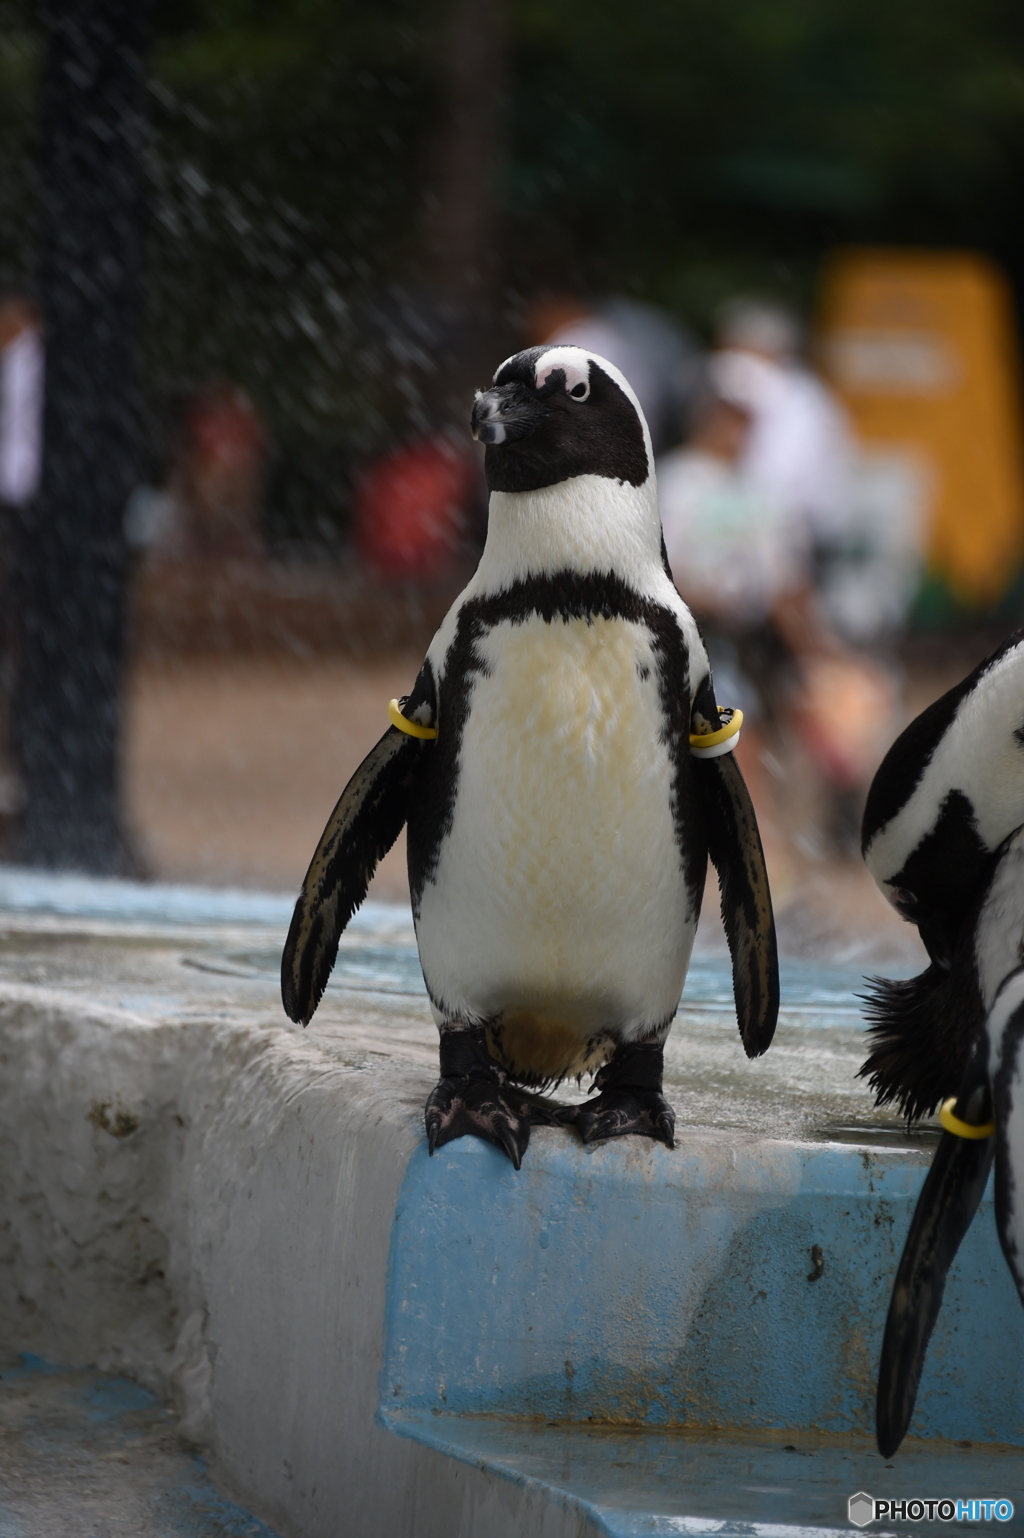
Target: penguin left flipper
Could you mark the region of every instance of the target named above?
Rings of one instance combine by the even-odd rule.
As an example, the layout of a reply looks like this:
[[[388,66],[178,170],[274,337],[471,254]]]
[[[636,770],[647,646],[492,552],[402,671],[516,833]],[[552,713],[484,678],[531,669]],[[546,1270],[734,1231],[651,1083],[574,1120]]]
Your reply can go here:
[[[340,938],[351,917],[363,901],[377,865],[396,840],[406,820],[410,796],[417,768],[430,745],[391,726],[360,764],[346,786],[327,823],[305,877],[295,907],[282,957],[281,983],[284,1011],[295,1023],[308,1024],[320,1002],[335,962]],[[409,715],[424,698],[422,673],[413,694],[399,704]]]
[[[917,1203],[895,1281],[884,1333],[876,1400],[876,1435],[880,1452],[886,1459],[895,1453],[906,1434],[912,1415],[928,1344],[941,1307],[948,1272],[981,1202],[994,1156],[995,1136],[971,1137],[944,1131]],[[980,1033],[953,1111],[958,1118],[979,1127],[988,1122],[993,1110],[987,1077],[987,1035]]]
[[[767,871],[754,809],[734,752],[709,760],[695,759],[693,765],[707,833],[708,851],[719,878],[722,917],[732,962],[734,996],[741,1039],[748,1057],[760,1056],[769,1048],[776,1028],[780,998],[777,940]],[[718,729],[720,719],[709,680],[696,695],[692,715],[694,731],[704,733]]]

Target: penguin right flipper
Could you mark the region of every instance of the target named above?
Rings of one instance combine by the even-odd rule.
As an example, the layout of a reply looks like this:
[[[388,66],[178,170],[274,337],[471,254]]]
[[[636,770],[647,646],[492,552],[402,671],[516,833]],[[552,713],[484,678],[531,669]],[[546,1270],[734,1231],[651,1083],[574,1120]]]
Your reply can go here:
[[[282,957],[281,982],[284,1011],[295,1023],[308,1024],[322,997],[336,959],[340,937],[356,909],[362,904],[377,864],[395,842],[407,818],[410,796],[424,753],[431,751],[430,744],[390,726],[352,775],[328,821],[307,872],[297,900]],[[435,718],[432,683],[424,669],[411,696],[399,705],[410,719],[414,711]]]
[[[995,1213],[1000,1243],[1009,1268],[1024,1304],[1024,971],[1019,971],[1002,985],[990,1016],[990,1031],[996,1026],[996,1013],[1002,1013],[1000,1062],[994,1080],[996,1135]]]
[[[917,1203],[893,1287],[883,1340],[876,1399],[876,1435],[880,1452],[886,1459],[895,1453],[906,1434],[912,1416],[928,1344],[941,1307],[948,1272],[981,1202],[995,1151],[996,1137],[971,1138],[944,1131]],[[987,1037],[983,1031],[979,1038],[954,1108],[955,1115],[978,1126],[991,1118],[992,1101],[987,1082]]]
[[[693,761],[707,835],[709,855],[719,877],[722,917],[732,962],[734,994],[741,1040],[749,1058],[763,1054],[772,1043],[780,1001],[777,940],[767,871],[754,808],[733,752],[714,759]],[[709,679],[697,693],[693,710],[694,731],[702,732],[716,730],[720,719]]]

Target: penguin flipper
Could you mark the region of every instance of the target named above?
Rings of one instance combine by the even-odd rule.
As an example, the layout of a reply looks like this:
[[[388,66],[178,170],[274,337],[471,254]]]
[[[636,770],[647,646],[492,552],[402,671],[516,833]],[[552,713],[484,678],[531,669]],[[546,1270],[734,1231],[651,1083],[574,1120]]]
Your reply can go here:
[[[336,959],[339,940],[354,911],[362,904],[377,864],[395,842],[406,820],[410,791],[425,744],[391,726],[363,760],[344,789],[328,821],[307,872],[293,914],[282,957],[281,983],[284,1012],[295,1022],[308,1025],[322,997]]]
[[[981,1200],[993,1158],[995,1139],[969,1140],[944,1131],[917,1203],[893,1288],[883,1340],[876,1399],[876,1433],[879,1450],[885,1459],[891,1457],[900,1445],[910,1424],[928,1344],[941,1307],[948,1272]]]
[[[995,1210],[998,1234],[1006,1261],[1024,1304],[1024,1001],[1018,1002],[1024,992],[1024,971],[1015,974],[1011,1009],[1003,1029],[1001,1060],[994,1081],[996,1132]],[[999,993],[1005,996],[1005,983]],[[998,999],[993,1014],[999,1006]]]
[[[732,752],[718,758],[693,761],[707,834],[709,855],[719,878],[722,917],[732,962],[734,994],[741,1040],[748,1057],[760,1056],[770,1047],[776,1025],[780,999],[777,941],[769,883],[755,812],[744,779]],[[699,693],[693,711],[694,729],[703,733],[716,728],[720,719],[710,688],[704,696]]]

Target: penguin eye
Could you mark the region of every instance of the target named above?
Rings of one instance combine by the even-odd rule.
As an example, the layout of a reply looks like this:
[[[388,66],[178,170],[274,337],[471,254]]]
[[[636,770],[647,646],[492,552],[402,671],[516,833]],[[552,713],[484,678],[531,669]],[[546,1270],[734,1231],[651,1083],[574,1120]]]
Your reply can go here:
[[[585,381],[579,381],[567,390],[570,397],[577,401],[583,401],[588,398],[590,391],[589,383]]]

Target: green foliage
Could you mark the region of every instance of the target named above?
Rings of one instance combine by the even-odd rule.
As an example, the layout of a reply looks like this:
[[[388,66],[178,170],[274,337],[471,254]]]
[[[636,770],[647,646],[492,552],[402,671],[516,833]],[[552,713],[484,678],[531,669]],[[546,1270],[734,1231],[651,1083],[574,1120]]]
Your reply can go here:
[[[841,242],[964,244],[990,250],[1016,278],[1024,274],[1024,229],[1018,192],[1024,153],[1024,9],[1004,0],[743,0],[509,0],[509,78],[494,87],[506,103],[506,153],[498,174],[502,223],[501,254],[509,306],[536,288],[629,291],[656,299],[700,326],[736,288],[768,290],[808,304],[821,256]],[[402,413],[393,382],[402,365],[365,319],[394,284],[414,281],[436,132],[442,111],[446,0],[290,0],[157,0],[153,57],[148,367],[157,403],[193,382],[223,373],[245,384],[264,408],[284,462],[325,465],[320,483],[339,487],[339,443],[350,458],[386,440]],[[33,102],[40,52],[30,0],[0,0],[0,269],[26,269],[31,245]],[[280,527],[308,528],[308,514],[284,511]]]

